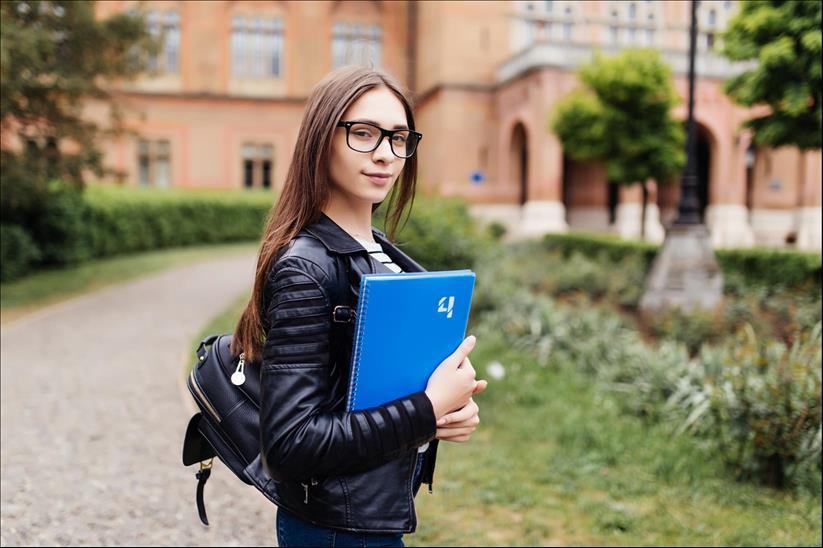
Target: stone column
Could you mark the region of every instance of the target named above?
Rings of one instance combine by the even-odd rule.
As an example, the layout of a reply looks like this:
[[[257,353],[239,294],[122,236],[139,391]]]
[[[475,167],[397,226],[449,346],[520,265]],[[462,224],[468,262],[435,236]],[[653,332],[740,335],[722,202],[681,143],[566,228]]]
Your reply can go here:
[[[803,176],[800,182],[801,186],[801,204],[797,211],[797,245],[799,249],[821,252],[823,245],[821,241],[821,218],[823,214],[821,207],[821,186],[823,182],[821,175],[821,150],[806,151],[801,157],[803,164]]]
[[[642,198],[642,187],[638,184],[632,185],[621,185],[619,189],[619,202],[616,210],[615,231],[622,239],[639,239],[641,232]],[[656,182],[648,181],[646,186],[649,190],[646,205],[645,240],[654,243],[661,243],[665,237],[665,232],[660,221],[660,216],[656,198],[657,194]]]
[[[710,200],[705,213],[705,222],[710,231],[712,244],[714,248],[731,247],[750,247],[754,245],[754,234],[749,221],[749,213],[746,203],[746,168],[745,159],[746,151],[751,141],[749,134],[743,134],[736,144],[731,142],[731,138],[719,139],[716,154],[718,165],[714,172],[716,176],[711,179]]]
[[[562,148],[556,137],[544,131],[533,134],[529,142],[528,185],[527,201],[523,206],[520,227],[518,231],[519,236],[528,237],[540,236],[552,232],[565,232],[569,229],[565,219],[565,208],[562,201],[562,175],[563,157]]]

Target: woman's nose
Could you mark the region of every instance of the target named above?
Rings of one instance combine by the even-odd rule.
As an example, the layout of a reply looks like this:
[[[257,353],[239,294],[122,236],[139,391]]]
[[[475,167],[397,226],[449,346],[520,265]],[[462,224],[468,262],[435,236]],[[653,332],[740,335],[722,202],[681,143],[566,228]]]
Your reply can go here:
[[[373,157],[376,159],[382,159],[385,161],[391,161],[394,157],[391,147],[389,137],[384,135],[381,140],[377,148],[373,152]]]

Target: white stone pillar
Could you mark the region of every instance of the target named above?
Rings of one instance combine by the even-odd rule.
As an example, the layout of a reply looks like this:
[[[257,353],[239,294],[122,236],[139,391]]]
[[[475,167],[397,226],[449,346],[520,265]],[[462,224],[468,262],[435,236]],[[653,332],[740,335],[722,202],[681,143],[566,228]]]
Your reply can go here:
[[[705,217],[706,224],[710,231],[712,246],[716,248],[743,247],[752,247],[754,243],[754,235],[749,220],[749,211],[745,205],[733,204],[717,204],[707,206]]]
[[[638,184],[628,186],[621,186],[619,190],[619,202],[616,210],[615,231],[622,239],[640,239],[641,229],[642,203],[642,187]],[[650,189],[645,218],[645,240],[654,243],[661,243],[665,237],[665,232],[660,221],[660,212],[654,197],[656,189],[651,184],[647,183]]]
[[[562,202],[545,200],[532,200],[524,204],[521,211],[521,217],[520,224],[517,234],[521,237],[538,237],[551,232],[564,232],[568,231],[568,226],[565,220],[565,207]]]
[[[801,160],[804,164],[804,175],[801,188],[802,196],[802,206],[796,210],[797,226],[797,247],[804,250],[822,252],[823,244],[821,240],[821,233],[823,214],[821,207],[821,187],[823,183],[823,177],[821,177],[821,150],[806,151]]]

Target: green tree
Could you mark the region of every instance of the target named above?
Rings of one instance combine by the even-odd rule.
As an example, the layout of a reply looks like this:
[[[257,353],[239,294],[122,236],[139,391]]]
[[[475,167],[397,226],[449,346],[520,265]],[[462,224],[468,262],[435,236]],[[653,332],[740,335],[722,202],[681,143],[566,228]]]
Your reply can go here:
[[[98,141],[101,134],[116,133],[121,127],[121,113],[107,88],[110,83],[132,78],[145,69],[148,55],[156,52],[159,46],[147,29],[142,17],[134,13],[116,15],[104,20],[95,19],[94,3],[87,1],[3,1],[0,5],[0,76],[0,127],[4,135],[2,151],[2,198],[0,204],[4,223],[14,222],[26,226],[43,198],[47,179],[63,179],[82,189],[84,171],[89,170],[100,176],[104,173]],[[83,116],[83,98],[102,99],[110,104],[111,125],[104,129]]]
[[[33,266],[66,264],[87,258],[88,250],[78,245],[76,235],[86,229],[82,205],[83,174],[90,171],[101,177],[104,171],[98,139],[122,131],[122,113],[108,90],[118,82],[130,79],[145,70],[149,56],[159,51],[159,42],[147,29],[143,18],[136,12],[116,15],[104,20],[96,19],[94,4],[88,1],[3,1],[0,6],[0,128],[3,138],[0,148],[0,245],[0,278],[7,279],[27,273]],[[84,105],[90,98],[109,104],[110,123],[101,127],[84,115]]]
[[[725,90],[733,100],[744,106],[767,104],[770,112],[747,121],[744,125],[752,130],[755,144],[773,146],[794,145],[804,150],[821,148],[821,2],[817,1],[742,1],[738,12],[730,21],[722,36],[722,53],[734,61],[756,61],[756,66],[727,81]]]
[[[550,123],[550,128],[560,139],[568,156],[575,160],[600,162],[604,165],[609,180],[623,185],[640,184],[643,191],[641,236],[645,238],[645,214],[648,191],[646,181],[651,178],[661,184],[669,183],[681,170],[685,161],[685,133],[681,123],[672,116],[671,109],[680,101],[672,85],[670,70],[655,50],[634,49],[624,51],[614,56],[606,57],[597,54],[591,63],[580,67],[578,74],[584,88],[574,92],[559,102]]]

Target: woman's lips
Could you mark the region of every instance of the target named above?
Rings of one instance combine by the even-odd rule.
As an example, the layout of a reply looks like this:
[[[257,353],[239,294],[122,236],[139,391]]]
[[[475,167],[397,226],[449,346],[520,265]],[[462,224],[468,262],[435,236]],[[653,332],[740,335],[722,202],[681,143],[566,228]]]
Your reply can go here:
[[[372,183],[378,186],[386,186],[390,180],[390,176],[380,176],[364,174]]]

